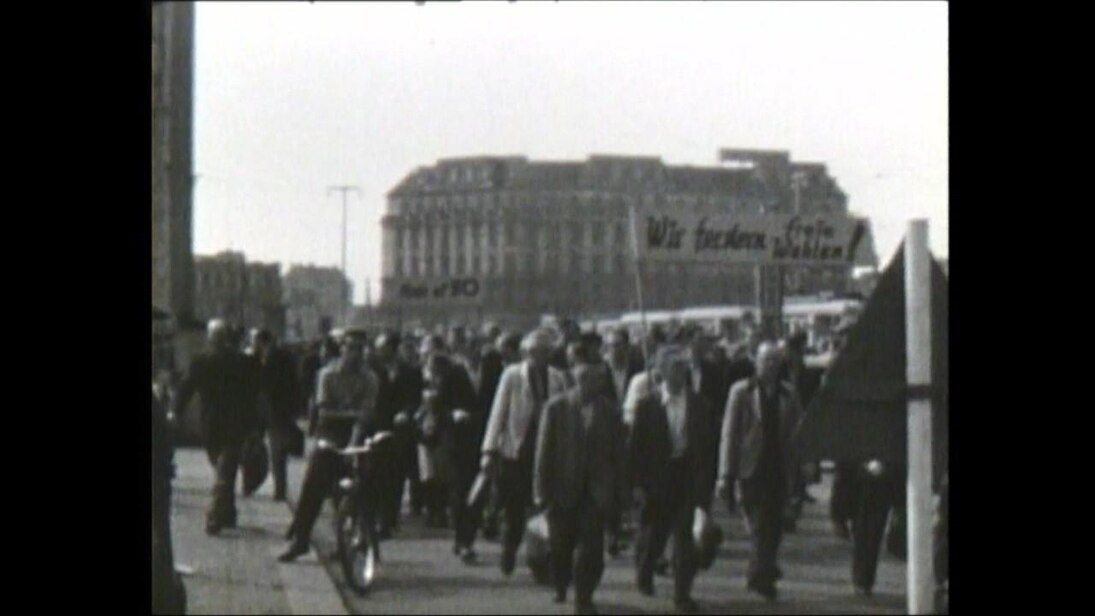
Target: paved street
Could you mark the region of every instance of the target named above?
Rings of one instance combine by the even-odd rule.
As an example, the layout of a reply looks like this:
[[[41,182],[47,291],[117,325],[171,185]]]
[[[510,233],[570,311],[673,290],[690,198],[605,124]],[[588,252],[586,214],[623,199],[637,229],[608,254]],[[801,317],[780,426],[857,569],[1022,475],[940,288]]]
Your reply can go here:
[[[178,562],[196,569],[186,580],[191,612],[254,614],[285,613],[369,613],[467,613],[570,614],[573,606],[552,604],[550,589],[533,584],[521,552],[515,576],[506,580],[499,572],[500,546],[496,542],[479,541],[480,564],[466,567],[451,554],[451,532],[426,528],[419,518],[406,518],[398,536],[382,545],[384,562],[376,588],[367,598],[357,597],[342,583],[341,574],[333,562],[321,563],[314,552],[290,565],[280,565],[275,558],[284,545],[281,537],[291,517],[289,506],[271,501],[271,479],[250,499],[238,499],[240,528],[213,539],[203,533],[203,513],[208,504],[211,470],[201,449],[180,449],[175,456],[180,472],[175,484],[173,527]],[[786,537],[779,553],[784,574],[779,603],[769,605],[744,589],[744,574],[748,548],[744,528],[738,517],[729,518],[722,506],[716,507],[716,520],[729,535],[713,568],[698,576],[693,594],[707,613],[766,614],[904,613],[905,565],[883,553],[874,598],[855,598],[849,588],[851,545],[830,534],[827,518],[828,477],[823,485],[810,488],[820,502],[808,506],[797,532]],[[607,559],[605,576],[595,598],[602,614],[671,613],[671,578],[656,578],[657,597],[643,597],[634,589],[630,550],[615,559]],[[326,505],[313,538],[321,554],[328,555],[335,549],[330,508]],[[290,467],[290,497],[295,498],[299,493],[304,461],[292,460]]]
[[[327,573],[313,553],[290,565],[279,564],[275,558],[285,544],[281,539],[292,515],[286,504],[272,501],[272,480],[268,480],[252,498],[237,498],[239,529],[226,529],[217,537],[208,537],[204,531],[204,516],[209,504],[213,473],[203,449],[185,448],[176,450],[177,477],[174,482],[172,513],[172,532],[177,566],[193,569],[192,573],[184,573],[189,614],[293,614],[346,613],[345,605]],[[297,461],[292,464],[297,476],[292,488],[298,491],[303,462]]]

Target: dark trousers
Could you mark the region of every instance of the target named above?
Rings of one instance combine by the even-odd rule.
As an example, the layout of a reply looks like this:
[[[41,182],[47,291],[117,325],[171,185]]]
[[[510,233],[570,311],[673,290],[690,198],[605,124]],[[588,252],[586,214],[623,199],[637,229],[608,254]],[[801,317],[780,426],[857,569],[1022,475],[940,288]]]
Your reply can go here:
[[[669,537],[673,537],[674,547],[672,561],[674,580],[674,599],[679,600],[689,597],[693,581],[697,571],[696,552],[692,536],[692,527],[694,519],[695,501],[688,492],[689,481],[672,481],[668,486],[669,491],[663,499],[647,502],[641,512],[639,539],[636,551],[637,575],[641,583],[652,584],[655,564],[666,547]],[[688,478],[687,468],[683,460],[671,461],[670,477]]]
[[[378,499],[379,522],[382,529],[398,529],[407,471],[406,441],[408,436],[402,433],[397,432],[389,449],[393,455],[375,459],[374,468],[379,492]]]
[[[234,525],[237,517],[234,494],[236,479],[240,465],[242,446],[242,441],[225,441],[209,440],[206,444],[207,455],[215,470],[215,478],[212,493],[213,497],[211,507],[207,514],[207,523],[213,523]]]
[[[471,507],[467,506],[467,498],[476,477],[475,464],[476,460],[467,461],[459,461],[454,464],[454,470],[447,485],[449,510],[452,517],[452,522],[455,533],[455,545],[464,548],[471,548],[475,540],[481,517],[482,506]]]
[[[844,461],[838,461],[835,466],[830,502],[830,518],[834,523],[845,525],[854,517],[856,512],[855,508],[856,494],[855,484],[856,478],[856,464]]]
[[[747,571],[747,580],[760,587],[772,586],[781,575],[777,562],[777,553],[782,537],[784,525],[784,509],[786,498],[786,485],[783,480],[771,477],[759,477],[740,481],[739,485],[742,496],[742,508],[751,532],[752,548]]]
[[[417,513],[421,512],[425,505],[425,501],[423,485],[421,481],[416,452],[413,441],[408,448],[406,454],[406,475],[409,486],[408,490],[411,510]],[[402,500],[402,494],[399,499]]]
[[[553,575],[556,591],[561,594],[565,593],[573,577],[576,590],[576,600],[578,604],[591,604],[593,593],[600,581],[604,570],[604,516],[592,503],[588,495],[579,507],[566,511],[552,511],[548,514]]]
[[[853,543],[852,575],[855,586],[871,590],[875,582],[878,562],[888,519],[898,500],[904,498],[904,482],[887,475],[879,477],[872,476],[860,467],[855,474],[855,511],[852,531]]]
[[[515,460],[503,458],[499,460],[498,486],[500,499],[505,521],[505,531],[503,539],[503,559],[514,559],[525,530],[527,512],[531,503],[532,475],[533,466],[530,454]]]
[[[275,498],[284,499],[287,493],[287,468],[289,439],[288,430],[280,430],[270,429],[269,434],[269,443],[270,471],[273,477],[275,494]]]
[[[337,482],[346,464],[342,457],[329,451],[314,449],[310,454],[302,483],[300,498],[291,523],[291,529],[294,540],[299,546],[309,543],[312,529],[320,513],[325,498],[335,493]],[[352,430],[352,424],[345,422],[336,422],[326,425],[321,421],[318,432],[318,438],[330,440],[335,447],[342,448],[347,446]]]

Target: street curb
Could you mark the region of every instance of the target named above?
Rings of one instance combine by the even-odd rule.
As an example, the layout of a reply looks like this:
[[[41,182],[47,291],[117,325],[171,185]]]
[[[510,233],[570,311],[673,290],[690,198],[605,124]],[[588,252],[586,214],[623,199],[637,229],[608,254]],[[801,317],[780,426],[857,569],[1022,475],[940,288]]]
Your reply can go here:
[[[338,565],[323,556],[317,537],[316,528],[313,528],[309,542],[311,550],[315,555],[317,563],[323,568],[325,578],[329,583],[331,588],[338,597],[342,605],[342,614],[353,614],[352,604],[347,594],[347,590],[335,581],[336,570]],[[295,500],[286,496],[286,506],[294,515],[297,504]],[[321,508],[321,514],[317,517],[316,524],[318,528],[320,521],[323,517]],[[317,612],[300,612],[303,613],[333,613],[329,610]],[[323,505],[326,505],[326,498]],[[281,565],[286,567],[290,565]]]

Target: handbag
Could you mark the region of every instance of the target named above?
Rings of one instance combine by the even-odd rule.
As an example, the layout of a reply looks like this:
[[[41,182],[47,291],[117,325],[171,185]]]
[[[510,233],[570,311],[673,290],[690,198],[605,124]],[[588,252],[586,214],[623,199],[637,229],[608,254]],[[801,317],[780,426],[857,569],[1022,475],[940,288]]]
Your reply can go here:
[[[713,523],[709,515],[701,508],[697,507],[695,510],[693,526],[693,538],[697,552],[697,563],[700,569],[709,569],[714,562],[719,547],[723,541],[724,536],[719,526]]]
[[[552,576],[550,545],[550,526],[545,513],[541,513],[529,519],[526,528],[526,560],[536,582],[540,584],[550,584]]]
[[[250,496],[263,484],[269,473],[269,455],[261,433],[257,433],[250,436],[245,440],[242,451],[241,462],[243,473],[243,492],[245,496]]]

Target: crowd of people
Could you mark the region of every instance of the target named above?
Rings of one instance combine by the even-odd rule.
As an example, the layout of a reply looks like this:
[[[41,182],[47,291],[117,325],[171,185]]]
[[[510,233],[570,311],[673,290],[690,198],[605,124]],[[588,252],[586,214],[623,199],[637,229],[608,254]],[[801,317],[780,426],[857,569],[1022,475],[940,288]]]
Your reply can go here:
[[[700,610],[691,596],[693,578],[711,562],[696,532],[698,520],[710,525],[710,510],[717,499],[742,515],[753,539],[746,587],[771,601],[777,598],[778,550],[784,532],[793,532],[804,503],[813,500],[806,487],[821,480],[818,461],[800,459],[795,446],[796,430],[820,379],[804,365],[805,335],[797,332],[782,340],[765,340],[753,330],[738,342],[714,337],[697,327],[655,328],[635,342],[624,328],[602,335],[581,331],[573,321],[520,333],[489,325],[480,332],[454,326],[445,334],[345,329],[311,345],[282,349],[267,330],[254,330],[245,342],[223,319],[208,325],[209,351],[195,357],[170,400],[177,417],[195,393],[202,397],[202,434],[216,477],[205,529],[211,536],[236,525],[235,482],[245,440],[261,431],[268,433],[275,499],[287,498],[286,458],[295,449],[297,419],[307,417],[308,434],[342,449],[380,432],[392,433],[374,468],[375,525],[382,540],[397,536],[403,515],[419,516],[434,528],[452,528],[453,555],[468,565],[477,561],[476,542],[479,535],[502,542],[501,573],[512,575],[529,516],[544,514],[550,531],[550,582],[560,603],[574,585],[576,613],[594,613],[593,595],[603,573],[605,553],[618,555],[633,534],[636,588],[645,595],[655,594],[654,573],[671,574],[674,605],[686,614]],[[901,511],[902,470],[871,460],[838,463],[831,511],[835,532],[854,542],[852,575],[855,592],[870,595],[889,510]],[[335,496],[341,461],[329,449],[312,448],[281,561],[290,562],[309,551],[310,535],[326,498]],[[468,498],[477,483],[485,485],[482,498]],[[664,557],[670,537],[674,546],[671,560]],[[846,329],[837,329],[837,348]]]

